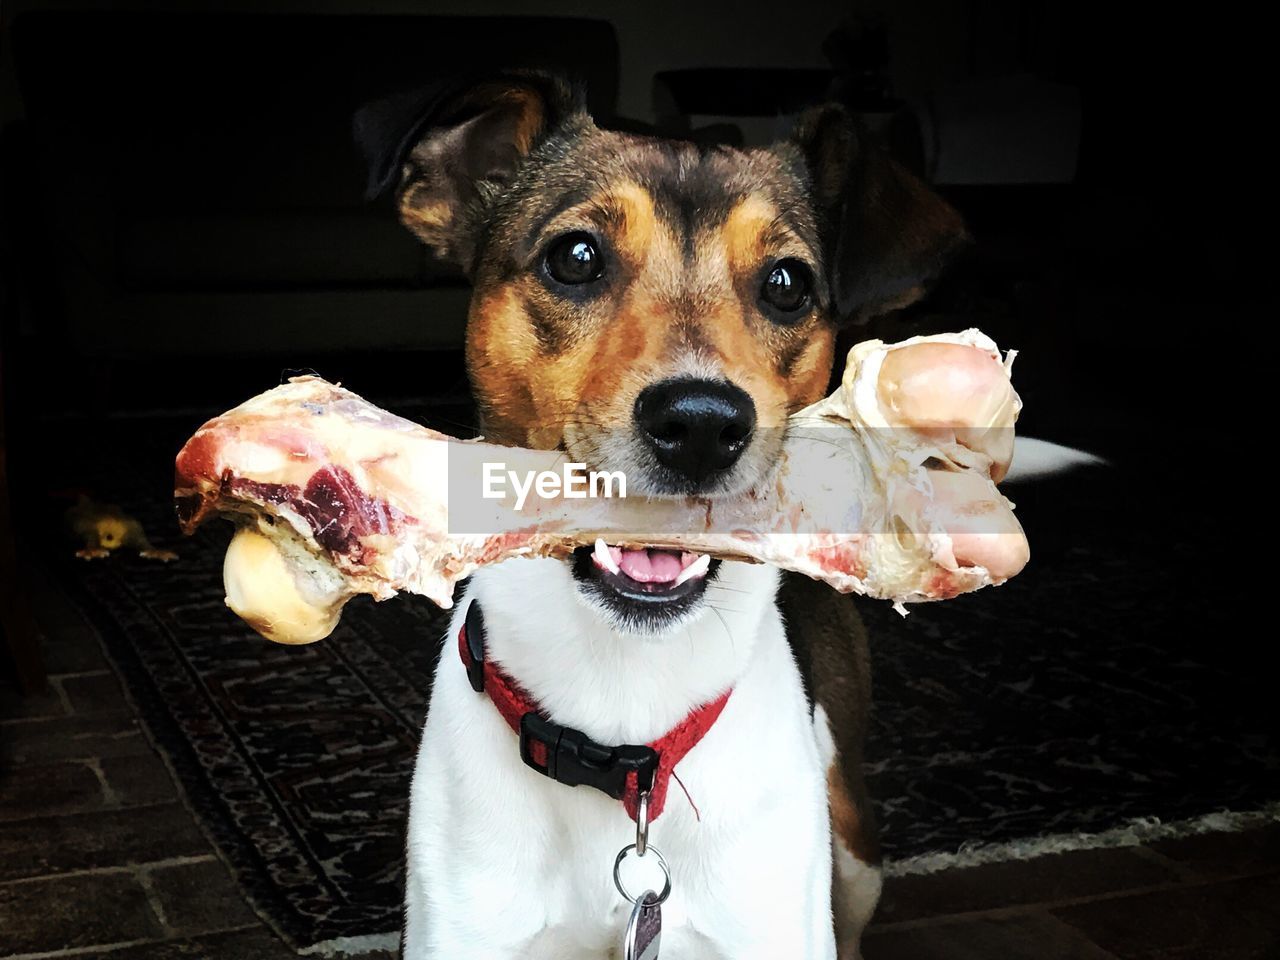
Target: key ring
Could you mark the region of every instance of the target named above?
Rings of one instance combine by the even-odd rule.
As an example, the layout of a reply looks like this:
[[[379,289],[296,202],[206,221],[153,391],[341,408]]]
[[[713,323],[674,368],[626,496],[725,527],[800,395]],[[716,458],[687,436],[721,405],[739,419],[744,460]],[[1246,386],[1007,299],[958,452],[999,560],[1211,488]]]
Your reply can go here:
[[[641,791],[638,798],[636,824],[636,841],[634,845],[637,856],[643,858],[648,850],[649,806],[649,791]]]
[[[613,874],[615,885],[621,895],[629,902],[636,905],[639,901],[628,892],[621,879],[620,868],[627,855],[633,850],[637,851],[637,856],[640,856],[637,844],[632,844],[623,848],[616,857]],[[664,876],[664,884],[662,890],[651,903],[658,906],[667,900],[672,890],[671,875],[669,867],[660,851],[655,847],[650,846],[646,849],[656,857]]]

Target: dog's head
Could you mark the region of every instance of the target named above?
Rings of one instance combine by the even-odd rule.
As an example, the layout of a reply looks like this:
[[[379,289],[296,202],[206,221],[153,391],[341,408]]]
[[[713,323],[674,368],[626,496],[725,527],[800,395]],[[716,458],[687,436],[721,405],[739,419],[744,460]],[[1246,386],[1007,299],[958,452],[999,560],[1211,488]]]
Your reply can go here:
[[[488,439],[537,448],[562,447],[573,461],[626,473],[630,493],[713,495],[747,490],[763,478],[779,455],[786,416],[822,397],[829,381],[838,329],[915,300],[966,238],[959,216],[925,186],[868,144],[843,108],[819,107],[804,116],[792,138],[766,149],[714,148],[599,129],[568,85],[547,76],[514,74],[440,89],[417,101],[365,111],[356,127],[373,160],[372,189],[395,188],[400,218],[435,254],[462,267],[474,286],[467,335],[467,364]]]

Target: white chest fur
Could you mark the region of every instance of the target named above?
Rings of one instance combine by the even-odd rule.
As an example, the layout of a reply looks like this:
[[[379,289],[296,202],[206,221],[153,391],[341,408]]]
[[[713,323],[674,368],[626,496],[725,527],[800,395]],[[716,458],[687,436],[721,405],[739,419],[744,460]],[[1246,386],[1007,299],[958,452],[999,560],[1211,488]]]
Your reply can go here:
[[[525,687],[553,719],[604,743],[642,743],[659,737],[696,706],[732,686],[733,692],[717,723],[676,769],[664,813],[653,825],[650,839],[672,866],[673,892],[663,911],[662,960],[706,960],[710,958],[824,960],[835,956],[830,909],[831,854],[825,778],[800,680],[774,604],[776,570],[726,562],[706,595],[711,608],[692,624],[660,639],[617,633],[581,602],[564,563],[522,559],[480,572],[467,595],[483,604],[488,654]],[[604,960],[618,950],[629,907],[612,885],[612,866],[617,851],[634,839],[634,825],[619,803],[588,787],[568,788],[524,767],[515,737],[486,696],[472,691],[452,643],[467,601],[459,605],[438,671],[413,781],[408,839],[405,960]]]

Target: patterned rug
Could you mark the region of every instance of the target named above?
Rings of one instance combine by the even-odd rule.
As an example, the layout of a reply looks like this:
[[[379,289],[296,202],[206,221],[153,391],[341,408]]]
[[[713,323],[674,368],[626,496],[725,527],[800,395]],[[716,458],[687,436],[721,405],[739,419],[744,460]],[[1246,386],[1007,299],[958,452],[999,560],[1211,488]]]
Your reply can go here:
[[[1143,489],[1139,475],[1118,468],[1047,482],[1014,494],[1037,555],[1029,569],[1009,585],[898,616],[885,604],[859,602],[873,636],[875,709],[867,767],[888,857],[895,862],[984,845],[1114,829],[1140,818],[1175,822],[1219,811],[1251,811],[1280,799],[1280,761],[1270,732],[1252,635],[1232,620],[1234,600],[1217,578],[1229,569],[1215,520],[1186,512],[1195,491]],[[296,649],[269,644],[250,632],[223,607],[219,563],[229,531],[215,524],[188,542],[177,536],[167,498],[165,458],[142,457],[111,492],[144,520],[154,537],[183,554],[169,567],[121,557],[94,564],[51,560],[64,591],[94,623],[158,746],[166,754],[194,809],[259,912],[297,948],[399,930],[402,889],[402,847],[409,776],[446,617],[427,602],[408,596],[383,604],[355,601],[330,641]],[[171,450],[165,430],[133,429],[153,450]]]

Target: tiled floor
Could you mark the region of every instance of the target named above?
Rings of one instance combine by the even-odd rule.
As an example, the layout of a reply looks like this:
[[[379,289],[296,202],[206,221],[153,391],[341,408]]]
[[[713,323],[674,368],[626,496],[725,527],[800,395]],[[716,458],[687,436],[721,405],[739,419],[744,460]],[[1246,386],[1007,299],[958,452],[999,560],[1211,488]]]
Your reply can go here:
[[[149,746],[91,632],[45,588],[37,587],[32,597],[47,638],[45,653],[52,679],[48,695],[21,701],[7,688],[0,689],[0,958],[109,956],[113,960],[166,960],[183,957],[221,957],[245,960],[292,957],[241,899],[232,879],[181,802],[167,769]],[[1280,824],[1265,829],[1158,842],[1144,847],[1073,853],[890,880],[865,946],[866,960],[1259,960],[1280,957]]]

